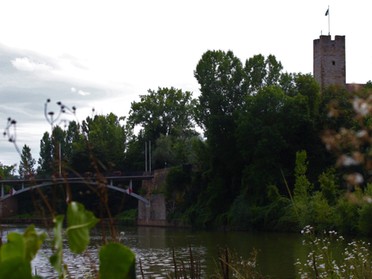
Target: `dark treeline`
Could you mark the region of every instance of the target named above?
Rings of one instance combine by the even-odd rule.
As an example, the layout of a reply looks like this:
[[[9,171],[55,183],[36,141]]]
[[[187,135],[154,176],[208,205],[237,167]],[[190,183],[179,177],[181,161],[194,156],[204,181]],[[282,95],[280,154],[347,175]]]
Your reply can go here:
[[[193,98],[192,93],[173,88],[159,88],[142,95],[139,102],[132,102],[128,117],[118,117],[114,114],[90,116],[81,123],[71,121],[66,129],[56,126],[50,135],[47,131],[41,140],[38,168],[27,145],[23,147],[19,172],[20,176],[33,175],[48,176],[57,174],[61,166],[65,173],[99,173],[144,171],[145,145],[152,147],[152,169],[169,168],[167,182],[161,191],[167,195],[169,221],[183,222],[197,227],[210,228],[284,230],[297,230],[306,225],[312,225],[320,229],[337,229],[344,232],[372,234],[372,223],[368,222],[372,207],[368,199],[372,189],[368,183],[368,173],[367,156],[355,163],[357,157],[369,152],[369,142],[355,142],[357,132],[366,131],[368,137],[370,121],[366,115],[356,114],[351,100],[368,96],[369,82],[363,90],[353,95],[341,87],[332,87],[321,90],[311,75],[287,73],[274,56],[257,55],[243,62],[230,51],[207,51],[196,66],[194,74],[200,86],[200,96]],[[348,142],[339,142],[343,132],[349,133]],[[364,179],[356,184],[356,174],[361,174]]]

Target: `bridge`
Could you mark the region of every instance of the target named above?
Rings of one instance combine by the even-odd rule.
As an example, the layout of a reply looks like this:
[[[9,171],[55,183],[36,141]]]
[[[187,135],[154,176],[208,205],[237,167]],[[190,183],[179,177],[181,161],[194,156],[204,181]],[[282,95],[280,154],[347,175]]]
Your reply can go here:
[[[1,187],[0,192],[0,202],[1,202],[15,196],[23,193],[27,191],[34,190],[38,188],[47,187],[55,185],[65,185],[80,184],[103,187],[129,195],[144,203],[146,206],[150,206],[150,201],[143,197],[133,192],[132,185],[133,181],[139,181],[150,180],[154,177],[152,173],[145,173],[140,175],[126,175],[102,176],[98,177],[92,176],[64,177],[37,178],[23,179],[4,179],[0,180]],[[122,187],[123,182],[130,184],[126,189]],[[5,194],[5,188],[6,186],[10,187],[10,191]]]
[[[122,175],[118,173],[111,175],[96,176],[92,174],[86,174],[81,176],[69,177],[61,177],[57,176],[48,178],[41,178],[33,177],[29,179],[0,179],[0,218],[14,215],[17,207],[17,200],[11,198],[25,192],[44,187],[51,187],[54,185],[69,185],[80,184],[87,185],[98,188],[102,187],[128,195],[132,196],[138,200],[138,209],[137,224],[148,226],[167,226],[168,224],[166,213],[166,203],[164,194],[156,192],[164,183],[169,169],[159,169],[149,173],[148,172],[132,175]],[[142,181],[142,188],[148,193],[147,198],[133,192],[132,185],[134,181]]]

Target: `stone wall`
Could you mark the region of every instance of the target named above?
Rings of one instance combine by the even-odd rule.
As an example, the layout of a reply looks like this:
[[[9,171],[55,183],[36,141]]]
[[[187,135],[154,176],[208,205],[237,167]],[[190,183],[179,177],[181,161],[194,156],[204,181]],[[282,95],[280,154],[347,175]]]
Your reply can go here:
[[[167,226],[169,225],[167,221],[166,214],[166,207],[165,196],[162,194],[154,194],[149,198],[150,206],[148,206],[144,203],[138,200],[138,215],[137,224],[147,226]]]
[[[146,197],[150,202],[150,206],[146,205],[142,201],[138,201],[138,216],[137,223],[138,225],[155,226],[168,226],[167,218],[166,213],[166,202],[164,194],[161,193],[166,181],[166,177],[168,173],[168,169],[154,170],[154,178],[150,180],[144,180],[142,183],[142,188],[146,193]]]
[[[153,174],[154,176],[154,178],[150,180],[144,180],[142,183],[142,189],[146,191],[147,195],[147,196],[151,196],[151,194],[155,192],[155,193],[161,190],[161,187],[165,185],[167,174],[168,176],[169,169],[165,169],[167,168],[163,169],[155,170]]]

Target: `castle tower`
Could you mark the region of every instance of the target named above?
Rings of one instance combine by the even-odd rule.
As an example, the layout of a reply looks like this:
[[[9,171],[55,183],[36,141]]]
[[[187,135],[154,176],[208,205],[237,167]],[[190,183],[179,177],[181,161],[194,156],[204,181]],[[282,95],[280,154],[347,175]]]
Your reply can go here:
[[[330,35],[326,36],[322,34],[319,39],[315,39],[313,43],[313,74],[315,79],[319,84],[322,89],[330,85],[337,85],[346,86],[346,71],[345,48],[345,36],[335,36],[335,40],[332,40]]]

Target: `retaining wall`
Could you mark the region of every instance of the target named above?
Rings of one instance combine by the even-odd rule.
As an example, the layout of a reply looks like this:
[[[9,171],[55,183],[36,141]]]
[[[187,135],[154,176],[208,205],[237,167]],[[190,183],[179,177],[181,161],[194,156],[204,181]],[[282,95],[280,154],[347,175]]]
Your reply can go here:
[[[146,197],[150,202],[150,206],[146,206],[142,201],[138,201],[138,216],[137,223],[138,225],[155,226],[167,226],[171,225],[167,222],[166,209],[166,202],[164,194],[159,193],[164,185],[168,173],[168,169],[154,170],[154,178],[151,180],[144,180],[142,183],[142,189],[147,192]]]

